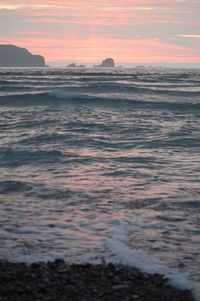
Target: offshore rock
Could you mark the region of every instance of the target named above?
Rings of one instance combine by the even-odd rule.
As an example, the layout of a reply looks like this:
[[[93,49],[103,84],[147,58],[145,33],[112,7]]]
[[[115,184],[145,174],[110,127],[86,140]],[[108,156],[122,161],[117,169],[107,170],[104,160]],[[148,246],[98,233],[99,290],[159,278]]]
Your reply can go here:
[[[45,60],[43,56],[39,55],[34,55],[27,50],[27,49],[19,47],[12,45],[0,45],[0,67],[45,67]]]
[[[101,65],[93,66],[96,67],[112,67],[110,68],[115,67],[115,64],[113,59],[111,58],[107,58],[102,61]]]
[[[86,66],[82,65],[76,65],[76,63],[72,63],[68,65],[67,68],[83,68]]]
[[[72,68],[76,67],[76,64],[74,63],[69,64],[67,67]]]

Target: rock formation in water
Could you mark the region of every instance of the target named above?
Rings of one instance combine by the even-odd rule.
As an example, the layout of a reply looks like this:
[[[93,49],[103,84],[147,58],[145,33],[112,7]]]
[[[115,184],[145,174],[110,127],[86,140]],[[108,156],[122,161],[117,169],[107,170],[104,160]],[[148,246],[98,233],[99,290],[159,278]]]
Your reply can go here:
[[[45,67],[45,60],[43,56],[39,55],[32,55],[27,49],[19,47],[12,45],[0,45],[0,67]]]
[[[71,68],[78,68],[76,67],[80,68],[84,68],[86,66],[82,65],[76,65],[76,63],[72,63],[70,64],[66,67]]]
[[[74,63],[69,64],[67,67],[72,68],[76,67],[76,64]]]
[[[113,59],[111,58],[107,58],[103,60],[101,64],[102,65],[93,66],[96,67],[115,67],[115,64]]]

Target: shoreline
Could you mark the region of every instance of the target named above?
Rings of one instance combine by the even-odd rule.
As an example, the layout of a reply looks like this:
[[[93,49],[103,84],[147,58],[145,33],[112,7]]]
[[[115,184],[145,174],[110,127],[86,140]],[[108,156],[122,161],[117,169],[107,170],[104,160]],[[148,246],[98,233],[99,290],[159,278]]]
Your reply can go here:
[[[167,278],[162,275],[158,274],[151,275],[147,273],[144,273],[135,268],[126,265],[109,263],[93,264],[86,263],[82,264],[67,264],[63,259],[58,259],[53,262],[41,262],[29,264],[23,263],[15,263],[4,260],[0,260],[0,301],[55,301],[63,301],[67,300],[74,301],[96,301],[124,301],[128,300],[145,301],[196,301],[189,290],[180,290],[170,285]]]

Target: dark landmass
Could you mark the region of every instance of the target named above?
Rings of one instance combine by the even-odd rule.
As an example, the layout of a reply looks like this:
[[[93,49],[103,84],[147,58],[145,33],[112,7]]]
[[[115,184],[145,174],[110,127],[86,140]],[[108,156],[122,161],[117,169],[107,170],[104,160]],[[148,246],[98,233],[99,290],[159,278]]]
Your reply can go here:
[[[103,60],[101,64],[102,65],[93,66],[96,67],[115,67],[115,64],[113,59],[111,58],[107,58]]]
[[[45,60],[43,56],[37,55],[32,55],[27,49],[18,47],[13,45],[0,45],[0,67],[45,67]]]
[[[169,285],[164,277],[158,274],[152,275],[140,272],[136,269],[121,265],[106,264],[92,265],[93,264],[70,265],[66,264],[63,260],[59,259],[54,262],[42,263],[34,263],[30,265],[23,263],[12,263],[5,261],[0,261],[0,301],[58,301],[127,301],[131,300],[142,301],[195,301],[188,290],[179,290]]]
[[[82,65],[76,65],[76,63],[72,63],[70,64],[66,67],[71,68],[83,68],[87,66]]]

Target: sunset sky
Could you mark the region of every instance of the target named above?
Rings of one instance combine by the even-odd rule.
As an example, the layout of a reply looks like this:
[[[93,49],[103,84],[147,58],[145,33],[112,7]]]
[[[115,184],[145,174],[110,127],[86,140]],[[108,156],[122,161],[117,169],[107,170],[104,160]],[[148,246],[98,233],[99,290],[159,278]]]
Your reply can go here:
[[[68,63],[72,62],[81,63],[100,63],[104,57],[113,57],[118,64],[145,63],[200,63],[200,0],[102,0],[34,0],[0,0],[0,44],[12,44],[25,47],[33,53],[44,55],[48,63]]]

